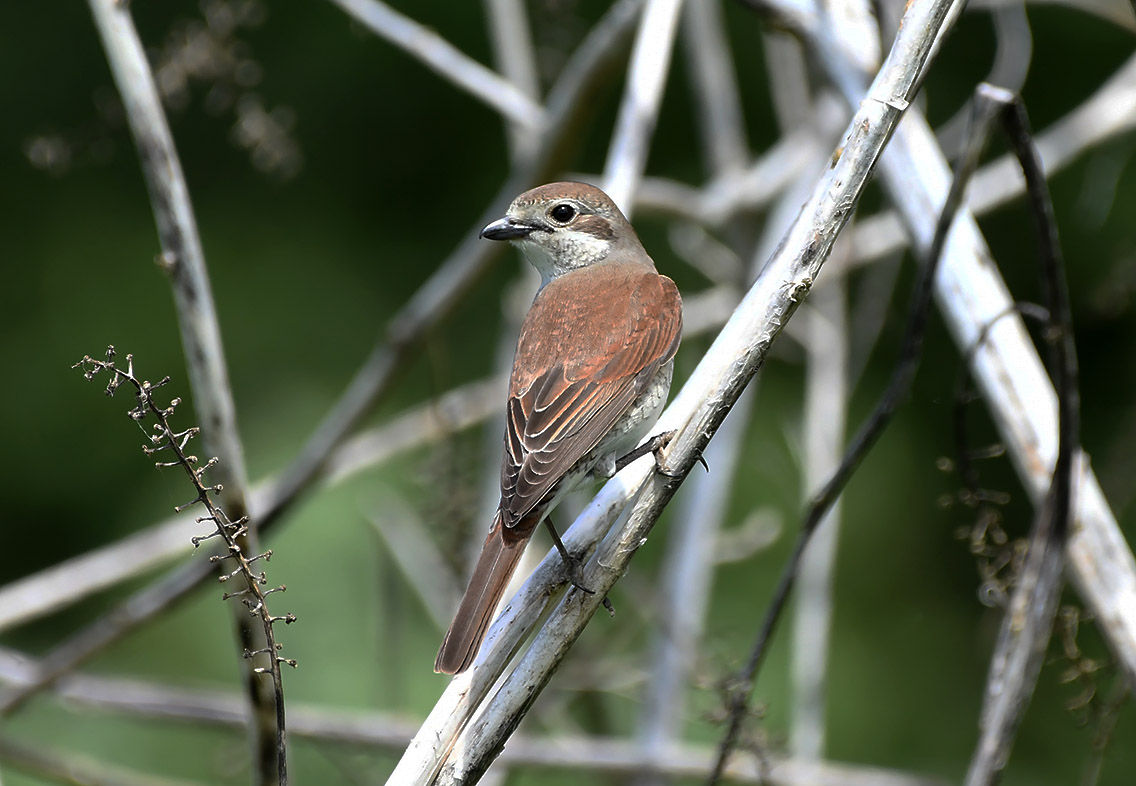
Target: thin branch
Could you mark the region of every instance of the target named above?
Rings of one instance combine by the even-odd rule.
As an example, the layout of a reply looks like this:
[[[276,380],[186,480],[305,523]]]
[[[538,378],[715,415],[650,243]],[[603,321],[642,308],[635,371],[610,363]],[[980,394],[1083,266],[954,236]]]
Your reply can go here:
[[[685,474],[766,356],[769,346],[810,288],[837,235],[847,221],[873,167],[910,100],[937,32],[952,19],[957,5],[945,2],[912,3],[897,43],[844,137],[842,150],[802,210],[773,260],[727,323],[705,357],[659,421],[658,431],[677,430],[663,460],[664,472]],[[607,484],[571,530],[601,532],[632,495],[638,498],[626,524],[612,530],[583,569],[583,579],[596,594],[573,592],[560,601],[494,697],[453,748],[441,782],[469,781],[483,771],[518,723],[642,542],[678,484],[668,475],[656,474],[648,457],[627,467]],[[428,781],[453,744],[451,728],[460,728],[499,671],[489,666],[513,648],[523,614],[530,625],[547,600],[532,599],[532,607],[519,607],[529,594],[523,589],[493,627],[472,670],[454,679],[393,776],[408,783]],[[438,712],[448,710],[450,717],[439,726]],[[454,701],[455,693],[464,694],[461,703]]]
[[[196,688],[191,690],[138,680],[75,674],[60,681],[54,689],[63,700],[75,706],[133,717],[243,729],[248,725],[248,708],[228,692]],[[657,758],[646,759],[628,741],[604,737],[559,735],[554,738],[517,734],[500,760],[510,766],[630,775],[650,769],[676,777],[689,777],[705,771],[711,752],[707,747],[677,744]],[[805,762],[773,755],[760,762],[749,758],[736,762],[729,772],[731,780],[742,783],[763,783],[784,786],[945,786],[941,780],[898,771],[833,762]],[[291,705],[290,710],[290,734],[295,738],[375,750],[403,751],[415,727],[397,715],[381,712],[363,712],[308,705]],[[10,650],[0,649],[0,680],[19,684],[29,681],[37,669],[35,661]]]
[[[1080,408],[1077,365],[1065,271],[1050,195],[1032,139],[1023,103],[1016,95],[981,84],[978,99],[990,103],[990,112],[999,111],[1008,138],[1022,168],[1039,239],[1040,265],[1049,314],[1053,374],[1058,396],[1058,449],[1049,494],[1038,511],[1027,557],[1011,596],[991,663],[982,713],[980,738],[966,779],[967,786],[988,786],[998,781],[1009,757],[1016,731],[1032,696],[1052,630],[1063,582],[1061,576],[1072,503],[1075,454],[1080,444]],[[974,146],[980,149],[986,137],[985,128]]]
[[[722,16],[722,6],[718,0],[701,0],[685,4],[682,28],[684,45],[690,72],[691,92],[698,107],[696,114],[710,173],[718,177],[742,171],[749,157],[741,99]]]
[[[604,169],[603,189],[629,218],[632,212],[634,193],[643,174],[669,66],[682,0],[648,0],[636,37],[625,90]]]
[[[994,61],[985,82],[1019,93],[1025,83],[1031,64],[1033,51],[1032,33],[1023,0],[991,8],[991,20],[995,37]],[[950,158],[955,158],[968,142],[965,136],[971,112],[970,102],[967,102],[945,123],[936,130],[941,145]],[[971,187],[973,191],[977,182],[977,176]]]
[[[373,32],[417,59],[440,76],[500,113],[509,121],[531,130],[542,131],[546,120],[551,121],[539,104],[519,87],[463,53],[435,32],[393,9],[379,0],[329,0],[350,16]]]
[[[484,0],[487,18],[497,66],[506,79],[522,93],[535,101],[539,99],[540,87],[536,57],[525,3],[521,0]],[[514,165],[527,159],[536,153],[539,145],[539,134],[536,129],[525,127],[523,123],[511,122],[507,128]]]
[[[460,589],[456,582],[449,579],[452,574],[437,548],[425,532],[425,525],[418,513],[402,500],[388,492],[382,495],[382,508],[367,512],[368,519],[386,546],[391,557],[402,573],[407,585],[418,595],[431,620],[439,631],[445,631],[460,597]]]
[[[423,336],[444,319],[492,262],[500,245],[476,241],[476,233],[490,220],[500,215],[516,193],[556,171],[567,147],[576,140],[576,128],[593,104],[587,98],[621,54],[621,45],[630,33],[642,0],[621,0],[610,9],[576,51],[548,98],[549,125],[540,154],[527,166],[514,172],[484,215],[477,220],[463,242],[392,320],[386,341],[380,341],[343,394],[298,455],[267,492],[263,510],[254,511],[261,532],[271,527],[316,479],[335,448],[390,387],[397,372],[409,361]],[[51,650],[45,661],[50,664],[37,691],[177,602],[213,574],[211,565],[197,560],[187,564],[140,591]]]
[[[198,467],[198,458],[186,453],[188,444],[198,433],[197,427],[175,432],[169,422],[181,400],[175,397],[165,408],[154,402],[154,392],[169,381],[168,376],[154,385],[135,376],[131,354],[126,356],[127,367],[124,371],[114,363],[115,349],[109,347],[104,361],[85,357],[74,367],[81,367],[88,381],[102,371],[110,376],[106,391],[111,396],[124,382],[133,388],[137,405],[128,415],[141,426],[152,419],[155,423],[144,453],[172,459],[156,462],[158,468],[181,466],[196,491],[196,497],[178,508],[188,509],[199,504],[206,512],[198,521],[212,523],[214,530],[210,535],[194,539],[194,544],[218,536],[224,545],[223,556],[210,556],[209,563],[222,565],[220,583],[239,578],[237,590],[224,594],[223,599],[237,599],[249,614],[261,621],[260,632],[266,646],[259,650],[244,650],[243,657],[249,661],[253,678],[266,674],[271,678],[271,705],[253,704],[254,730],[261,745],[264,726],[272,734],[275,767],[258,773],[261,782],[287,783],[287,756],[285,714],[281,664],[296,666],[296,662],[279,656],[280,645],[276,643],[274,625],[278,622],[289,624],[296,618],[292,615],[273,616],[268,610],[267,595],[284,591],[285,586],[263,589],[268,580],[257,561],[268,562],[272,551],[254,555],[244,551],[246,542],[241,537],[248,529],[248,516],[233,520],[210,496],[219,496],[223,489],[218,485],[205,485],[205,473],[217,465],[217,459],[211,459]],[[20,705],[31,693],[25,688],[6,698],[3,711],[8,712]],[[257,766],[264,767],[263,752],[258,751]],[[261,714],[270,710],[272,714],[266,720]],[[268,665],[252,667],[257,660]]]
[[[841,523],[838,499],[823,519],[803,556],[798,579],[799,586],[792,631],[792,716],[790,742],[793,753],[806,759],[823,758],[825,745],[825,700],[833,605],[832,590],[837,545]],[[832,285],[818,288],[813,297],[807,320],[804,428],[804,480],[807,496],[815,493],[838,465],[845,432],[849,388],[848,369],[848,340],[844,279]],[[841,252],[839,243],[833,259]]]
[[[247,476],[217,317],[200,240],[186,182],[145,51],[132,21],[129,5],[113,0],[88,0],[137,147],[163,249],[159,262],[170,277],[191,387],[206,450],[221,460],[213,476],[222,490],[218,502],[235,520],[248,519]],[[278,735],[284,708],[274,706],[274,691],[255,675],[250,666],[245,673],[245,689],[260,721],[252,738],[254,770],[262,784],[277,783],[276,778],[285,776],[282,762],[272,752],[283,740]],[[234,622],[241,651],[261,651],[268,643],[248,616],[235,609]],[[235,539],[245,554],[258,554],[255,522]],[[5,706],[8,711],[18,705],[8,702]]]

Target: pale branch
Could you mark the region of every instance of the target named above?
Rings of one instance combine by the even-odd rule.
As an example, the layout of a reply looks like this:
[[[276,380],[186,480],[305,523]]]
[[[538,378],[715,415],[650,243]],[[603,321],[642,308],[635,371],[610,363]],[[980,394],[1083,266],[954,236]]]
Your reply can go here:
[[[549,126],[542,139],[541,151],[529,164],[514,171],[482,218],[477,221],[466,238],[391,321],[385,341],[381,339],[345,391],[293,461],[272,486],[263,510],[254,511],[259,531],[273,526],[301,494],[311,488],[333,450],[389,389],[397,372],[409,361],[425,334],[446,318],[492,262],[501,246],[477,241],[476,234],[491,218],[496,218],[518,192],[558,170],[559,161],[576,138],[577,125],[593,107],[588,98],[602,82],[609,68],[621,57],[621,45],[632,30],[642,0],[619,0],[598,22],[570,59],[548,97]],[[141,590],[52,649],[48,657],[56,678],[164,611],[213,575],[208,563],[188,563]]]
[[[63,784],[81,784],[85,786],[193,786],[192,782],[140,773],[117,766],[112,766],[90,757],[77,754],[71,751],[45,747],[38,742],[25,742],[5,734],[0,734],[0,762],[8,768],[21,771],[41,780],[53,781]]]
[[[706,450],[704,458],[713,471],[694,475],[677,498],[678,513],[667,538],[667,549],[660,571],[655,599],[657,607],[652,620],[656,628],[647,651],[651,656],[639,722],[638,739],[644,761],[662,759],[682,738],[685,716],[687,688],[693,673],[711,599],[716,553],[745,441],[745,435],[758,391],[756,380],[741,395]]]
[[[218,321],[200,238],[181,165],[146,55],[132,20],[129,5],[113,0],[88,0],[136,144],[163,250],[158,263],[170,277],[194,402],[207,451],[224,459],[215,474],[225,486],[224,503],[241,517],[247,512],[244,499],[247,477]]]
[[[764,359],[769,346],[811,286],[836,237],[846,223],[876,161],[909,102],[937,32],[954,18],[958,6],[948,2],[913,2],[892,52],[846,133],[841,150],[801,212],[777,253],[658,423],[658,431],[678,430],[663,458],[664,472],[685,474]],[[649,457],[628,466],[608,483],[568,533],[577,551],[585,529],[594,538],[618,515],[631,497],[639,497],[625,524],[612,530],[583,569],[583,578],[596,594],[569,593],[556,607],[484,711],[469,724],[460,740],[454,740],[502,669],[506,658],[549,601],[540,568],[492,627],[472,670],[454,679],[392,776],[394,783],[428,783],[444,762],[441,782],[469,781],[484,771],[631,558],[678,484],[666,475],[655,474]]]
[[[550,119],[545,111],[529,94],[492,70],[466,55],[433,30],[400,13],[380,0],[329,0],[352,18],[388,42],[400,48],[448,81],[501,114],[508,120],[528,130],[541,131]]]
[[[672,52],[682,0],[648,0],[636,35],[624,93],[607,155],[602,183],[604,190],[629,218],[632,214],[633,198],[644,170],[657,118]]]
[[[708,170],[715,176],[724,176],[744,170],[749,158],[741,96],[722,15],[722,6],[717,2],[687,2],[684,8],[681,22],[684,46],[691,82],[690,92],[698,108],[696,114],[702,139],[703,157],[709,165]]]
[[[838,499],[821,522],[801,560],[792,626],[791,668],[792,714],[789,745],[794,755],[807,759],[818,759],[824,757],[827,677],[833,610],[832,592],[841,515]],[[849,395],[848,363],[849,337],[847,326],[844,279],[832,285],[818,288],[812,296],[806,322],[806,372],[803,421],[804,437],[803,479],[806,500],[816,493],[839,464],[845,433]],[[842,243],[838,243],[832,259],[839,259]]]
[[[523,94],[535,101],[539,99],[540,85],[535,49],[529,24],[527,8],[523,0],[483,0],[497,67],[505,78]],[[539,143],[538,129],[528,128],[522,123],[512,121],[507,126],[511,154],[514,164],[524,161],[536,153]]]
[[[198,688],[192,690],[136,679],[94,676],[77,673],[64,678],[52,688],[67,705],[130,717],[240,729],[248,725],[248,707],[228,692]],[[555,770],[569,770],[628,775],[648,769],[675,777],[693,777],[706,770],[711,751],[703,746],[676,744],[659,757],[646,760],[629,741],[605,737],[564,735],[544,736],[517,734],[500,759],[509,766]],[[829,761],[807,762],[771,754],[763,762],[748,758],[738,760],[728,771],[731,780],[741,783],[762,783],[790,786],[945,786],[942,781],[929,777],[873,767]],[[397,752],[403,750],[416,728],[398,715],[300,704],[289,706],[290,737],[316,742]],[[30,681],[39,667],[35,660],[13,651],[0,648],[0,681],[18,685]]]
[[[780,139],[791,138],[808,128],[808,105],[801,100],[811,94],[808,68],[803,51],[798,42],[776,25],[764,25],[761,34],[762,46],[773,111],[780,134]]]
[[[830,32],[832,41],[848,61],[854,63],[859,71],[871,73],[878,68],[881,55],[881,48],[878,24],[875,16],[877,5],[873,0],[819,0],[818,5],[826,27]]]
[[[223,490],[219,502],[235,519],[248,518],[247,475],[221,336],[203,251],[185,178],[146,53],[134,25],[129,5],[115,0],[88,0],[139,156],[159,234],[162,251],[158,261],[170,278],[194,404],[206,451],[222,460],[214,476]],[[275,783],[275,773],[283,774],[272,754],[275,736],[272,718],[284,708],[273,706],[273,693],[252,672],[245,672],[245,690],[260,719],[252,743],[255,772],[261,784]],[[235,612],[234,621],[239,646],[244,650],[260,650],[268,645],[248,616]],[[253,522],[236,540],[246,553],[257,554],[257,522]]]
[[[452,613],[460,598],[460,588],[452,578],[452,573],[438,548],[427,534],[427,527],[419,513],[387,489],[381,496],[381,505],[369,505],[365,514],[386,548],[387,552],[405,579],[405,583],[419,598],[438,631],[445,631],[449,624]]]
[[[1012,592],[992,659],[984,698],[979,738],[966,779],[967,786],[990,786],[998,781],[1008,760],[1018,727],[1032,696],[1052,632],[1062,587],[1063,560],[1071,515],[1077,456],[1080,446],[1080,410],[1079,377],[1064,264],[1051,198],[1031,136],[1024,105],[1018,95],[980,84],[977,100],[990,108],[985,110],[989,117],[999,116],[1011,147],[1022,168],[1038,237],[1040,271],[1048,314],[1047,327],[1050,338],[1051,372],[1058,397],[1058,449],[1048,493],[1037,511],[1028,551]],[[981,150],[988,128],[982,127],[973,145]]]

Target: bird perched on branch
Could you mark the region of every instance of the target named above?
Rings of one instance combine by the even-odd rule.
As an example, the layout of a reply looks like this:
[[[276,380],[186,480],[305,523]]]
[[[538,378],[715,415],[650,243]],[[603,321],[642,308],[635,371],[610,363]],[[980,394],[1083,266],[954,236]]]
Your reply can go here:
[[[648,449],[634,450],[655,422],[666,401],[682,327],[682,303],[674,282],[658,273],[629,222],[606,194],[589,184],[563,182],[541,186],[517,196],[504,217],[483,228],[481,238],[516,243],[541,276],[541,287],[522,325],[511,375],[507,402],[500,503],[469,584],[437,656],[434,671],[454,674],[465,670],[475,658],[496,607],[535,528],[544,520],[571,572],[573,584],[587,592],[577,579],[577,566],[546,517],[562,496],[587,475],[609,477],[629,455],[643,455]]]

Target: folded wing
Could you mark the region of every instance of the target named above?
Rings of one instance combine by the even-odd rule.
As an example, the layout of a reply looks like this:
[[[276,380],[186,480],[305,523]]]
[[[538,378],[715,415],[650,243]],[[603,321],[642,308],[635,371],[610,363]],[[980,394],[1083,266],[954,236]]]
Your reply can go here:
[[[681,301],[673,281],[642,266],[593,266],[554,279],[540,292],[522,327],[509,393],[501,487],[501,511],[505,527],[512,527],[552,494],[565,475],[602,440],[644,390],[662,366],[674,357],[682,333]]]

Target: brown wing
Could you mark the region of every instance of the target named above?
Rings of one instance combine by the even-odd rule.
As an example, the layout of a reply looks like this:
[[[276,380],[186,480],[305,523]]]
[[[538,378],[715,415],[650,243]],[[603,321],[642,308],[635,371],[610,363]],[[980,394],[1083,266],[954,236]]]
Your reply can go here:
[[[514,364],[507,409],[501,509],[506,527],[511,527],[555,491],[557,484],[574,465],[598,444],[660,369],[676,352],[681,334],[681,300],[673,281],[639,265],[597,266],[580,269],[551,281],[537,297],[523,325]]]

